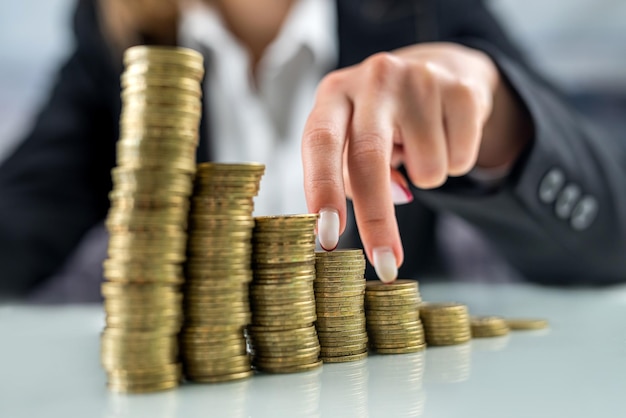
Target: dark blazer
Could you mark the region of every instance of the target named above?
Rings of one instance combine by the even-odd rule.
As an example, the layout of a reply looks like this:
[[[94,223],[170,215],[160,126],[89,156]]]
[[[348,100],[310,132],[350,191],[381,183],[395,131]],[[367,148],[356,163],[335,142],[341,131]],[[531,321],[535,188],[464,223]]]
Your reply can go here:
[[[626,280],[626,159],[623,143],[596,132],[568,108],[550,88],[525,65],[520,55],[479,0],[337,0],[340,67],[356,64],[374,53],[425,41],[449,41],[461,43],[484,51],[492,57],[531,114],[535,135],[533,143],[501,188],[490,190],[465,178],[452,179],[439,189],[431,191],[413,190],[416,197],[414,203],[396,208],[406,253],[406,260],[399,273],[407,278],[442,272],[433,241],[438,211],[452,212],[473,223],[528,280],[549,284],[607,284]],[[80,0],[75,17],[76,48],[61,70],[49,100],[39,115],[32,131],[0,169],[0,294],[24,295],[41,284],[58,269],[88,229],[105,217],[109,206],[107,194],[111,187],[110,170],[114,165],[120,106],[119,64],[114,63],[101,34],[93,0]],[[199,161],[208,157],[208,126],[202,124]],[[341,241],[347,245],[359,244],[351,215],[351,225]]]

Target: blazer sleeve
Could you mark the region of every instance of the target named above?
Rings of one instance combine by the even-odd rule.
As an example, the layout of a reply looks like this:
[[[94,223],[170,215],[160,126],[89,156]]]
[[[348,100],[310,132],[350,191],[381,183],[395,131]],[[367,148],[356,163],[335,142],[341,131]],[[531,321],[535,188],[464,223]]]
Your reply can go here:
[[[441,188],[433,191],[414,190],[419,199],[433,208],[453,212],[477,226],[494,245],[528,280],[546,284],[611,284],[626,280],[626,142],[623,133],[607,133],[592,125],[568,106],[557,92],[531,70],[480,0],[452,0],[439,2],[442,39],[455,41],[486,52],[495,61],[504,77],[530,114],[534,128],[534,138],[526,153],[519,160],[510,176],[497,190],[485,191],[468,178],[452,179]]]
[[[119,106],[119,79],[99,30],[93,1],[80,0],[74,19],[76,48],[59,73],[55,86],[29,134],[17,149],[0,167],[0,265],[2,272],[0,279],[0,295],[18,296],[26,293],[58,269],[87,230],[105,216],[108,206],[107,192],[111,189],[110,170],[114,164]]]

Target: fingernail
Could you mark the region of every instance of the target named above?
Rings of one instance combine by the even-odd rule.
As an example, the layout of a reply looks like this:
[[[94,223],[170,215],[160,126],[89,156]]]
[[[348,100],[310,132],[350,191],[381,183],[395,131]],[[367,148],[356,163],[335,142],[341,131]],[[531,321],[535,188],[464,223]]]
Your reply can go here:
[[[391,181],[391,185],[392,199],[394,204],[397,205],[407,204],[413,201],[414,198],[411,192],[406,188],[394,181]]]
[[[373,250],[373,260],[376,273],[379,279],[384,283],[390,283],[396,280],[398,272],[395,256],[392,249],[388,247],[378,247]]]
[[[318,230],[318,234],[321,247],[327,251],[331,251],[335,249],[338,244],[340,224],[339,215],[337,211],[333,209],[323,209],[319,211]]]

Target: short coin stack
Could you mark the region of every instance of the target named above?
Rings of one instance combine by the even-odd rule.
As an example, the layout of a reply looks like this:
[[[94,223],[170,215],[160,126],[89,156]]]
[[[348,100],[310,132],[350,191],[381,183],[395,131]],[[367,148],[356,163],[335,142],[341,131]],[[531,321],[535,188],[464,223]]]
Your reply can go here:
[[[430,345],[437,346],[461,344],[469,341],[471,337],[470,317],[466,306],[458,303],[422,303],[419,308],[420,313],[424,326],[427,343]]]
[[[199,382],[216,382],[242,379],[252,375],[250,360],[247,351],[244,329],[250,321],[249,284],[252,280],[251,266],[253,219],[253,197],[257,195],[265,168],[263,164],[231,164],[203,163],[198,165],[190,219],[191,226],[188,252],[187,279],[185,290],[185,325],[181,334],[181,344],[185,374],[188,379]]]
[[[194,51],[180,48],[157,48],[140,46],[127,49],[124,58],[126,68],[122,78],[123,102],[117,158],[118,166],[112,172],[114,190],[110,193],[111,207],[106,222],[110,235],[108,250],[109,259],[104,262],[104,274],[108,281],[102,285],[107,326],[102,335],[102,362],[107,372],[109,389],[126,392],[142,392],[168,389],[177,386],[181,376],[178,354],[177,336],[182,322],[180,285],[183,281],[182,264],[185,258],[188,198],[191,193],[201,107],[200,81],[203,74],[202,56]]]
[[[366,264],[363,251],[359,249],[351,250],[336,250],[332,252],[316,252],[316,278],[314,282],[317,317],[316,325],[321,348],[321,358],[324,362],[331,363],[354,361],[367,357],[368,339],[365,319],[364,306],[365,280],[364,275]]]
[[[510,330],[516,331],[525,330],[540,330],[548,328],[549,324],[547,320],[543,319],[516,318],[515,318],[508,318],[505,320]]]
[[[397,280],[389,285],[376,281],[367,282],[365,296],[366,319],[370,345],[376,352],[383,354],[399,354],[416,352],[425,349],[424,332],[418,309],[421,299],[417,281],[411,280]]]
[[[471,317],[470,321],[472,338],[485,338],[503,336],[509,334],[510,329],[506,322],[503,318],[495,316],[484,316],[482,317]]]
[[[254,253],[253,257],[254,277],[250,292],[252,312],[252,325],[248,327],[249,342],[253,357],[253,364],[256,369],[274,373],[287,373],[311,370],[322,365],[319,359],[320,347],[314,323],[316,319],[315,300],[313,286],[315,278],[315,233],[316,215],[292,215],[288,216],[269,216],[256,218],[253,240]]]

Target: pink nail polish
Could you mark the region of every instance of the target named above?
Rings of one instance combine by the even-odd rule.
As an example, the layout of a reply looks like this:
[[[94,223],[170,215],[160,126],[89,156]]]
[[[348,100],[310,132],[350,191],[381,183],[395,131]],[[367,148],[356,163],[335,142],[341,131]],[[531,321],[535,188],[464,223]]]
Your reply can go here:
[[[393,204],[398,205],[407,204],[413,201],[414,198],[411,192],[406,188],[394,181],[391,181],[391,189]]]

